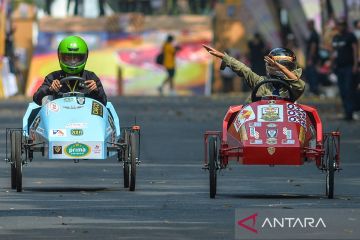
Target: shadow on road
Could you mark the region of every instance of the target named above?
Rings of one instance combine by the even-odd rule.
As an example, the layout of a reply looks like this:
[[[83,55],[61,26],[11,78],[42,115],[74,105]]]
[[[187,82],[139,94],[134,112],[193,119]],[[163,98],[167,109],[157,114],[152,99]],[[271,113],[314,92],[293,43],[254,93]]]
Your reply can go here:
[[[217,194],[217,198],[218,196],[222,196],[228,198],[235,198],[254,199],[320,199],[327,198],[323,195],[315,195],[295,194]]]
[[[80,192],[84,191],[89,192],[108,191],[114,191],[114,189],[107,188],[103,187],[28,187],[24,188],[24,191],[29,192]]]

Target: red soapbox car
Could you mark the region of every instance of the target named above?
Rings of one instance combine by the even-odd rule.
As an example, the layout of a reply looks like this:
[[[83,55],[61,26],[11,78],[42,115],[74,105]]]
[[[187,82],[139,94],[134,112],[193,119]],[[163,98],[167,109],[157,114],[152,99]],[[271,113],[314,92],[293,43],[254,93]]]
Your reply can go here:
[[[217,185],[217,172],[222,169],[226,168],[230,160],[236,160],[239,164],[252,165],[267,165],[271,166],[282,165],[293,165],[297,166],[302,165],[306,162],[315,162],[318,169],[326,172],[326,196],[333,199],[334,193],[334,172],[340,170],[340,133],[336,131],[328,133],[323,133],[323,128],[321,120],[315,108],[300,104],[295,103],[294,95],[291,88],[286,82],[276,79],[268,79],[262,81],[254,87],[251,97],[253,102],[246,105],[230,106],[223,120],[222,131],[208,131],[204,134],[205,154],[204,167],[209,170],[210,190],[210,198],[215,198]],[[289,98],[284,98],[277,96],[272,96],[260,97],[256,95],[259,88],[265,84],[281,84],[289,93]]]

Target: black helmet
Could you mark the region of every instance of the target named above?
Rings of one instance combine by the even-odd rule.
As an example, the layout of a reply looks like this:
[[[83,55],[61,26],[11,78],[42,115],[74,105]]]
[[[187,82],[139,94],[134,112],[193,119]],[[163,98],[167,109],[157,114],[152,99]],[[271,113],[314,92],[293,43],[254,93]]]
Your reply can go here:
[[[276,48],[272,50],[271,50],[268,56],[278,63],[284,66],[289,70],[292,71],[296,69],[297,67],[295,54],[289,49],[285,48]],[[266,65],[267,74],[271,77],[283,77],[284,75],[282,71],[273,68],[267,64]]]

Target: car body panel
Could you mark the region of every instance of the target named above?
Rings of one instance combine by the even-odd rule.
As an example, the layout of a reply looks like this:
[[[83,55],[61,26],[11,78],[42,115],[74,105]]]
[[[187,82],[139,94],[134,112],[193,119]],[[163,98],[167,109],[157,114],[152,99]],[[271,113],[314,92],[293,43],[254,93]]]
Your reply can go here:
[[[23,130],[25,135],[35,143],[44,143],[45,153],[49,159],[106,159],[108,155],[107,147],[118,141],[120,137],[120,128],[119,119],[112,104],[109,102],[106,108],[99,102],[90,98],[73,96],[53,100],[41,107],[34,103],[30,103],[23,119]],[[109,156],[116,154],[110,151]]]

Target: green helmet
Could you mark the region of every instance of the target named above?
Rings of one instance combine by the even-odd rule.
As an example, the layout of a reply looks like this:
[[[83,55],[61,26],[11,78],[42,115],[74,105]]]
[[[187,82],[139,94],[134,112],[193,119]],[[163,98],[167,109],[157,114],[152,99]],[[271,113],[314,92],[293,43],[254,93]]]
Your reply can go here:
[[[88,55],[88,48],[86,42],[81,38],[77,36],[70,36],[63,39],[60,43],[58,47],[58,56],[61,69],[65,72],[69,74],[77,74],[83,71],[85,67]]]

